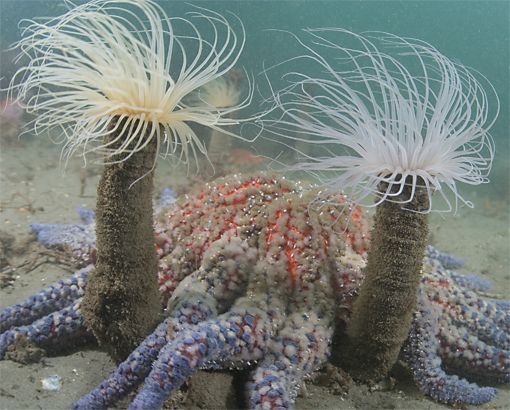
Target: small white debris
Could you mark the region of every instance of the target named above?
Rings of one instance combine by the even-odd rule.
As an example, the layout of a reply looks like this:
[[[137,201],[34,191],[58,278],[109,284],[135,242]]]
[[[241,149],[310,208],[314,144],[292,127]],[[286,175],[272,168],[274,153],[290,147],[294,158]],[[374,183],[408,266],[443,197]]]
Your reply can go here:
[[[43,390],[59,391],[61,389],[62,385],[62,378],[57,375],[53,375],[49,377],[41,380]]]

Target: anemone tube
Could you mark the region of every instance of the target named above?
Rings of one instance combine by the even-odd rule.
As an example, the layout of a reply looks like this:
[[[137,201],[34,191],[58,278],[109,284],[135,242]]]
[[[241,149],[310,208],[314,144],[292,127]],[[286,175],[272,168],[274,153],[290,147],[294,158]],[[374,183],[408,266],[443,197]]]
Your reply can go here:
[[[383,201],[377,206],[371,236],[370,248],[364,273],[365,277],[356,300],[347,330],[349,338],[349,372],[355,379],[371,382],[375,382],[383,379],[396,361],[403,342],[407,337],[417,301],[417,294],[422,274],[423,257],[427,243],[429,214],[425,212],[430,208],[429,199],[426,189],[418,188],[413,195],[411,183],[404,187],[399,196],[395,198],[398,202]],[[381,192],[387,192],[388,186],[380,186]],[[399,202],[406,202],[405,210]],[[392,195],[399,187],[393,187]],[[381,185],[387,185],[384,181]]]
[[[154,240],[152,197],[153,188],[154,168],[158,150],[157,143],[154,139],[147,144],[145,149],[134,153],[127,159],[122,158],[122,154],[109,158],[110,162],[104,164],[97,189],[96,212],[96,229],[98,257],[95,267],[90,274],[83,302],[83,311],[86,322],[100,343],[117,362],[124,359],[146,334],[150,333],[158,323],[161,307],[157,277],[158,265]],[[118,140],[126,140],[122,133],[125,120],[112,119],[110,127],[117,130],[104,138],[104,144],[119,144]]]
[[[239,68],[233,68],[222,77],[208,83],[204,85],[197,95],[200,99],[210,106],[220,108],[232,107],[238,104],[241,97],[243,77],[243,70]],[[222,170],[231,150],[233,138],[217,129],[212,128],[208,148],[208,154],[212,173],[216,170]],[[229,118],[235,119],[237,112],[229,114]],[[228,132],[230,127],[223,130]]]

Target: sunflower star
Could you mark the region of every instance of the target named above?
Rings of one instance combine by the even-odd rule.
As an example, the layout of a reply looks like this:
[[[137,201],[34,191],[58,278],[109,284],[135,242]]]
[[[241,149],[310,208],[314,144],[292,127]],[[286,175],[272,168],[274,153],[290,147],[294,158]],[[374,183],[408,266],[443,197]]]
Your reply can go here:
[[[162,304],[167,305],[167,318],[118,368],[112,375],[92,392],[75,403],[74,408],[100,409],[112,405],[146,381],[129,408],[157,408],[198,369],[243,367],[256,362],[248,392],[251,408],[292,408],[300,385],[305,377],[320,368],[329,356],[335,323],[348,319],[361,282],[369,243],[369,225],[365,214],[342,197],[335,204],[316,201],[318,189],[302,189],[286,180],[265,176],[243,178],[238,176],[208,185],[197,195],[184,198],[174,206],[161,208],[155,215],[156,241],[159,264],[159,280]],[[493,388],[483,388],[445,373],[443,368],[505,382],[510,380],[509,340],[510,327],[509,302],[481,301],[472,290],[486,288],[488,283],[480,279],[460,275],[448,269],[460,267],[464,261],[428,247],[424,262],[424,274],[418,297],[418,305],[405,349],[405,357],[421,390],[436,400],[452,404],[478,404],[490,400],[498,391]],[[0,311],[0,359],[15,346],[18,334],[41,347],[57,350],[89,335],[81,313],[81,299],[85,291],[89,266],[18,304]],[[94,249],[93,215],[82,212],[86,226],[37,225],[33,228],[46,245],[64,241],[87,262]],[[169,205],[168,196],[161,205]]]

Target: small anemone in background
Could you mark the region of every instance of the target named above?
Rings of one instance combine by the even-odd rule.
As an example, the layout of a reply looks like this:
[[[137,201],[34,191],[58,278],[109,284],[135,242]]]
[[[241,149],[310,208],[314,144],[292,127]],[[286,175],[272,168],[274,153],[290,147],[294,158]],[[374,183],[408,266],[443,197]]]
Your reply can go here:
[[[217,108],[225,108],[238,106],[242,93],[242,87],[243,71],[239,69],[232,69],[225,75],[208,82],[205,84],[194,94],[194,98],[200,102],[195,102],[195,105],[205,104],[206,105]]]
[[[219,108],[221,109],[234,108],[231,113],[226,114],[233,119],[237,117],[235,107],[239,104],[242,94],[243,70],[239,68],[233,68],[224,75],[206,83],[189,97],[189,103],[193,105],[205,105],[212,108]],[[209,144],[207,150],[212,173],[215,174],[219,171],[221,174],[229,154],[231,153],[233,138],[231,137],[232,133],[232,125],[222,127],[211,129]],[[246,76],[249,82],[250,89],[252,83],[249,76]]]
[[[169,17],[161,6],[149,0],[93,0],[70,9],[66,14],[41,23],[31,21],[24,31],[22,39],[16,45],[29,60],[28,65],[19,69],[12,80],[9,92],[26,105],[28,111],[38,115],[34,122],[35,134],[60,128],[67,156],[99,153],[103,155],[103,169],[97,190],[96,225],[98,260],[88,279],[87,294],[83,302],[83,313],[88,326],[113,358],[122,361],[155,326],[161,309],[157,277],[157,261],[154,240],[152,197],[154,171],[158,155],[171,159],[175,164],[188,163],[200,153],[207,155],[206,147],[188,123],[197,123],[213,129],[239,123],[229,115],[247,106],[251,101],[253,87],[245,99],[225,108],[205,104],[189,105],[183,100],[204,85],[221,77],[230,71],[237,62],[245,44],[245,32],[242,23],[233,16],[240,35],[225,17],[215,12],[198,7],[188,14],[189,18]],[[176,3],[165,3],[174,9]]]
[[[308,154],[312,150],[298,151],[298,162],[282,169],[289,171],[308,171],[321,182],[327,195],[348,191],[357,203],[374,194],[376,210],[363,282],[346,330],[349,340],[344,348],[346,364],[354,378],[373,384],[384,378],[397,359],[401,347],[409,332],[413,312],[415,308],[428,232],[428,216],[431,210],[439,210],[432,204],[433,193],[440,193],[447,205],[446,211],[456,210],[460,201],[472,208],[472,203],[462,197],[457,188],[457,182],[475,185],[487,182],[495,151],[493,141],[488,132],[499,114],[499,100],[490,82],[479,74],[494,96],[497,109],[489,114],[489,96],[473,72],[461,64],[452,61],[426,42],[383,33],[371,33],[369,38],[341,29],[305,29],[311,37],[311,45],[296,37],[307,53],[280,64],[292,62],[294,71],[299,63],[303,63],[303,71],[313,68],[313,75],[292,71],[283,77],[291,84],[269,97],[280,114],[276,119],[262,121],[275,135],[295,141],[284,142],[287,147],[296,142],[326,147],[327,153],[323,156]],[[448,187],[455,198],[453,205],[446,192]],[[272,73],[270,69],[265,71],[267,77]]]

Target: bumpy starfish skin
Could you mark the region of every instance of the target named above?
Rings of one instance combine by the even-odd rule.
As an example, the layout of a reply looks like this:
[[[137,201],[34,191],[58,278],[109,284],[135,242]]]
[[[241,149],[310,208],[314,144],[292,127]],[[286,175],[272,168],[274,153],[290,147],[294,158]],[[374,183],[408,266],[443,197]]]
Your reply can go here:
[[[490,400],[497,393],[497,389],[479,387],[455,376],[447,376],[441,365],[453,372],[468,374],[506,382],[510,382],[510,303],[505,301],[484,301],[471,290],[490,290],[490,283],[475,276],[463,276],[449,270],[436,260],[426,257],[424,267],[424,274],[418,296],[418,304],[406,348],[407,360],[413,370],[418,385],[422,391],[436,400],[447,403],[480,404]],[[443,261],[448,267],[448,261]]]
[[[257,363],[251,377],[249,400],[252,408],[292,408],[301,382],[327,360],[335,323],[348,318],[360,284],[368,246],[369,227],[365,215],[341,198],[335,206],[317,202],[317,189],[303,190],[284,180],[261,176],[250,178],[221,179],[195,196],[185,197],[173,207],[160,209],[156,214],[156,241],[159,260],[159,279],[162,302],[167,308],[168,317],[118,368],[112,375],[92,392],[74,404],[75,409],[100,409],[114,404],[145,381],[145,385],[130,405],[132,409],[158,408],[198,368],[232,368]],[[444,373],[445,368],[508,383],[510,375],[509,347],[510,319],[508,302],[486,302],[475,296],[473,289],[488,290],[488,283],[476,277],[460,275],[448,269],[461,267],[465,261],[429,247],[426,253],[423,279],[418,296],[418,305],[405,350],[406,358],[422,391],[437,400],[453,404],[478,404],[488,401],[497,393],[497,389],[480,387]],[[81,298],[86,290],[86,277],[92,266],[88,267],[0,313],[0,358],[16,345],[16,338],[21,334],[34,344],[57,351],[65,345],[84,340],[87,333],[80,310]],[[33,228],[45,245],[66,244],[85,261],[95,258],[94,217],[83,210],[81,215],[86,225],[38,225]],[[168,191],[160,204],[165,207],[174,201]]]

